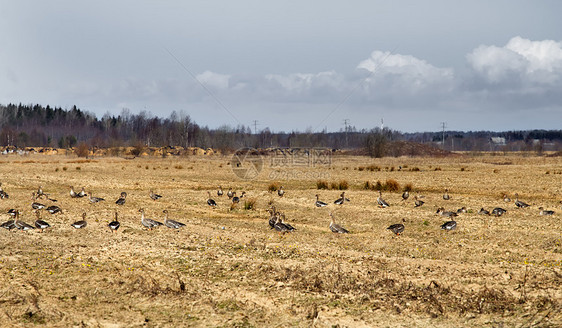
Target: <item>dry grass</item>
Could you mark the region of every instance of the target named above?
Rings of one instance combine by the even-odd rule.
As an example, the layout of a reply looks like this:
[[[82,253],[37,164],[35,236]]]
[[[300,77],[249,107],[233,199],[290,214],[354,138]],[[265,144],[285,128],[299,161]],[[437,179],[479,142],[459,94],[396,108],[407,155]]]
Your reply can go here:
[[[44,233],[0,230],[0,303],[0,322],[5,326],[102,326],[136,326],[320,327],[345,326],[518,327],[562,325],[561,307],[562,251],[559,175],[544,173],[562,171],[562,157],[489,156],[444,158],[388,158],[377,160],[378,165],[389,168],[375,173],[381,187],[393,181],[412,181],[424,197],[425,205],[414,209],[413,200],[403,201],[398,193],[383,194],[390,208],[377,208],[372,191],[352,189],[345,195],[352,200],[339,207],[330,202],[342,193],[338,190],[316,189],[318,168],[310,168],[306,179],[284,181],[285,197],[268,194],[270,168],[266,168],[256,180],[237,180],[221,157],[179,157],[126,159],[106,158],[80,164],[81,170],[67,169],[52,173],[72,158],[31,155],[28,162],[11,165],[20,157],[0,157],[1,186],[11,197],[0,201],[2,209],[19,208],[23,211],[21,219],[31,224],[34,219],[28,194],[41,184],[65,213],[42,216],[54,227]],[[367,170],[342,170],[346,167],[368,167],[372,159],[359,157],[336,157],[328,180],[360,187]],[[219,185],[245,191],[252,197],[230,210],[231,200],[213,195],[218,208],[207,206],[207,191]],[[168,209],[170,218],[187,224],[179,231],[161,227],[149,232],[140,225],[139,207],[152,219],[163,220],[162,210]],[[273,204],[298,231],[282,236],[268,226],[267,204]],[[458,230],[447,233],[438,228],[446,220],[434,213],[440,205],[451,211],[466,205],[470,211],[457,217]],[[67,186],[90,190],[107,201],[91,205],[87,199],[70,199]],[[532,208],[518,210],[513,203],[503,203],[502,191],[517,192]],[[334,213],[339,223],[354,233],[340,237],[329,232],[329,211]],[[475,214],[482,207],[490,209],[501,205],[509,211],[498,218]],[[84,230],[75,230],[69,226],[86,210],[88,225]],[[404,219],[405,232],[397,237],[385,228]],[[112,234],[107,227],[117,209],[122,227]],[[553,217],[538,216],[538,206],[557,211]],[[126,204],[118,207],[114,202],[122,191],[128,192]],[[327,208],[314,207],[316,193],[329,204]],[[155,202],[148,197],[150,188],[164,197]],[[442,200],[443,189],[450,188],[452,200]],[[511,162],[492,175],[496,162]],[[194,169],[173,170],[174,164]],[[402,189],[413,189],[412,183],[405,183]],[[254,200],[251,211],[243,210]],[[428,167],[441,167],[441,172]]]

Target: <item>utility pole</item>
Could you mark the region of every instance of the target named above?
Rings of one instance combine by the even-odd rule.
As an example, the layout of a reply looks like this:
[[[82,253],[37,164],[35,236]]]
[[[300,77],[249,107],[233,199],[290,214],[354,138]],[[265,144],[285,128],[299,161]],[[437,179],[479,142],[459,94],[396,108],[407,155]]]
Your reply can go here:
[[[254,134],[257,134],[257,128],[258,122],[257,120],[253,120],[254,126]]]
[[[345,133],[345,143],[347,149],[348,146],[348,127],[349,119],[344,119]]]
[[[445,134],[446,122],[441,122],[442,130],[442,145],[443,149],[445,148],[445,144],[444,142],[445,138]]]

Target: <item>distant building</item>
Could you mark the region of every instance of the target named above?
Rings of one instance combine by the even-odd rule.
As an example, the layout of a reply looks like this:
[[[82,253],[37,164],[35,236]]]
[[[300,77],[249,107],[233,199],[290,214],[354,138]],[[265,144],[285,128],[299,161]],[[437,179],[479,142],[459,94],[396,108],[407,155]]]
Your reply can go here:
[[[490,139],[491,143],[495,146],[505,146],[506,144],[506,139],[503,137],[491,137]]]

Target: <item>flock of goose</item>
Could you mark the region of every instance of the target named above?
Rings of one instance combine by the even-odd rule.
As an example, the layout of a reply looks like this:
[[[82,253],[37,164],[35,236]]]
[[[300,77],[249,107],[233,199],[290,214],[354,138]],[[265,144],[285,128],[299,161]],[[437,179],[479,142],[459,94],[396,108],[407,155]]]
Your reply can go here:
[[[25,231],[35,229],[40,229],[42,233],[46,229],[51,228],[50,224],[41,218],[41,210],[45,210],[52,214],[63,213],[62,209],[56,205],[47,206],[39,202],[42,199],[57,203],[56,199],[50,198],[49,194],[44,192],[42,186],[39,186],[38,190],[32,193],[32,201],[31,206],[35,213],[37,218],[33,225],[27,223],[19,219],[22,212],[17,209],[10,209],[6,212],[14,218],[1,224],[0,227],[10,230],[14,229]],[[144,208],[138,209],[141,214],[141,224],[150,230],[155,227],[160,226],[164,226],[174,229],[178,229],[186,225],[185,224],[168,218],[168,211],[164,209],[164,223],[152,219],[146,218],[144,212]],[[83,186],[80,192],[76,192],[71,185],[69,194],[71,198],[82,198],[87,196],[91,203],[98,203],[106,200],[100,197],[94,197],[90,191],[88,194]],[[71,226],[76,229],[81,229],[87,227],[86,214],[85,211],[82,215],[82,219],[72,223]],[[120,227],[120,223],[118,219],[118,211],[115,211],[114,220],[107,225],[112,232],[117,231]],[[125,204],[127,196],[127,192],[121,192],[120,196],[114,203],[121,206]],[[3,190],[1,182],[0,184],[0,199],[9,199],[9,194]],[[163,197],[157,194],[150,189],[149,197],[155,201]]]
[[[8,210],[8,214],[14,218],[1,224],[1,227],[10,230],[14,229],[26,231],[39,228],[42,232],[52,226],[41,218],[41,210],[45,209],[51,214],[62,213],[62,209],[55,205],[47,206],[39,202],[40,198],[54,202],[58,200],[51,198],[40,185],[38,190],[32,193],[32,202],[31,206],[35,211],[37,218],[33,226],[19,219],[21,211],[14,209]],[[291,232],[296,230],[293,226],[285,221],[285,215],[272,206],[267,210],[270,214],[269,223],[270,228],[282,233]],[[145,210],[140,207],[141,219],[141,224],[150,230],[159,226],[164,226],[174,229],[181,229],[185,224],[168,218],[168,211],[164,209],[164,223],[145,217]],[[449,219],[441,225],[441,229],[448,231],[457,229],[457,223],[454,218],[467,211],[466,206],[454,211],[447,211],[442,207],[437,209],[436,214]],[[75,192],[74,188],[70,185],[70,198],[82,198],[87,196],[91,203],[98,203],[106,200],[104,198],[92,196],[92,192],[86,192],[83,186],[80,192]],[[350,232],[336,222],[335,216],[330,212],[330,223],[329,228],[332,232],[341,234]],[[478,211],[478,215],[493,215],[498,217],[508,212],[505,208],[495,207],[491,212],[482,208]],[[226,194],[232,202],[231,210],[246,194],[243,190],[239,197],[230,187]],[[404,232],[405,228],[404,223],[395,223],[386,228],[398,236]],[[71,224],[75,229],[81,229],[87,227],[86,213],[82,213],[82,219]],[[120,226],[117,210],[114,219],[108,225],[112,232],[117,231]],[[333,204],[341,206],[350,201],[343,191]],[[389,203],[383,199],[381,190],[376,200],[378,207],[383,208],[390,207]],[[516,192],[514,205],[518,208],[526,208],[531,205],[519,200],[519,196]],[[127,192],[122,192],[114,203],[121,206],[125,204],[127,196]],[[414,198],[414,207],[420,207],[426,203],[421,200],[422,196],[418,193]],[[210,196],[212,192],[208,191],[207,205],[213,208],[217,207],[217,202]],[[328,203],[321,201],[317,193],[314,206],[322,208],[328,206]],[[554,211],[539,207],[539,215],[553,215]],[[6,199],[10,196],[3,189],[0,182],[0,199]],[[163,197],[150,190],[149,197],[155,201]],[[449,190],[445,189],[442,200],[450,200]],[[282,197],[286,194],[282,186],[277,191],[278,197]],[[406,190],[402,195],[402,201],[406,201],[410,195]],[[219,185],[217,196],[222,197],[225,193]],[[512,202],[508,196],[504,194],[503,199],[507,203]]]

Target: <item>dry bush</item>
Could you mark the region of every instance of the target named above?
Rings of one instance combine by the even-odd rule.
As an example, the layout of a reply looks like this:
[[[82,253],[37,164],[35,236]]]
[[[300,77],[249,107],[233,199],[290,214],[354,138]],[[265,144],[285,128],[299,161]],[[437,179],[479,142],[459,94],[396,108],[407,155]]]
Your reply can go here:
[[[395,192],[399,191],[400,189],[400,185],[396,180],[392,179],[387,179],[385,183],[384,187],[386,191]]]
[[[421,170],[417,167],[413,167],[409,169],[409,171],[414,172],[418,172]]]
[[[268,188],[267,188],[269,192],[274,192],[276,191],[280,188],[280,184],[277,182],[271,182],[268,186]]]
[[[255,198],[251,198],[244,201],[244,209],[247,210],[255,210],[256,208],[256,204],[257,200]]]
[[[368,181],[366,181],[363,185],[363,189],[366,190],[374,190],[374,185],[372,184]]]
[[[381,168],[380,167],[373,164],[371,165],[366,167],[367,170],[372,172],[375,171],[381,171]]]
[[[408,183],[406,184],[405,184],[403,189],[404,193],[406,191],[411,192],[413,190],[413,186],[412,183]]]
[[[134,145],[134,146],[132,150],[131,149],[131,154],[135,156],[137,156],[141,155],[144,151],[145,147],[142,143],[138,142]]]
[[[89,153],[89,149],[88,145],[84,142],[80,142],[74,151],[77,156],[80,157],[88,157]]]
[[[317,189],[330,189],[329,186],[328,182],[324,180],[318,180],[316,183]]]
[[[347,190],[349,188],[349,184],[347,180],[340,180],[337,184],[337,189],[340,190]]]

